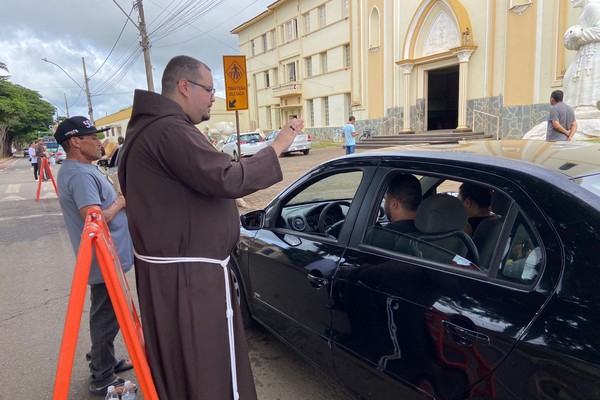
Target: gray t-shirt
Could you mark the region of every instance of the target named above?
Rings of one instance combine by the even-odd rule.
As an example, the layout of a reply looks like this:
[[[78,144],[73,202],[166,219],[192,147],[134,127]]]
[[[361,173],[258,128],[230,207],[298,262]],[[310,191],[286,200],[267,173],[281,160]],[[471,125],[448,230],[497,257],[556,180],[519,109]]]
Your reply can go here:
[[[563,102],[559,102],[550,108],[546,139],[548,141],[567,141],[567,136],[555,130],[552,124],[552,121],[558,121],[563,128],[569,130],[573,122],[576,122],[575,117],[573,109],[569,106]]]
[[[101,209],[107,208],[117,199],[118,195],[111,184],[95,165],[65,159],[62,164],[57,177],[58,184],[59,200],[65,222],[74,252],[78,253],[84,221],[80,213],[81,208],[92,205],[100,205]],[[129,271],[133,264],[133,247],[128,228],[128,223],[125,210],[120,210],[108,224],[111,236],[116,246],[120,261],[124,272]],[[104,281],[94,254],[88,282],[91,285],[105,282]]]

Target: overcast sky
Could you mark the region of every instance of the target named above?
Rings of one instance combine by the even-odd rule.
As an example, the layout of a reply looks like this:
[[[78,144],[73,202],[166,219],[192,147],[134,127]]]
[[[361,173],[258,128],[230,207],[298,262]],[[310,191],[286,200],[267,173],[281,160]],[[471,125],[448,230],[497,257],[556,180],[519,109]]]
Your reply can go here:
[[[82,57],[85,57],[95,120],[132,105],[133,89],[147,89],[144,61],[139,44],[139,32],[117,5],[128,13],[132,10],[132,0],[2,0],[0,19],[0,59],[8,68],[11,82],[36,91],[57,108],[60,115],[66,115],[65,94],[70,116],[88,114],[86,95],[80,87],[84,87]],[[212,70],[218,95],[224,96],[223,87],[222,56],[239,54],[237,35],[229,34],[230,30],[264,11],[273,0],[145,0],[143,4],[147,30],[152,40],[151,55],[155,90],[160,92],[160,81],[164,67],[172,56],[183,54],[192,56],[206,63]],[[195,8],[177,9],[189,1]],[[131,13],[131,19],[137,23],[137,9]],[[59,65],[66,73],[55,65],[42,61],[43,57]]]

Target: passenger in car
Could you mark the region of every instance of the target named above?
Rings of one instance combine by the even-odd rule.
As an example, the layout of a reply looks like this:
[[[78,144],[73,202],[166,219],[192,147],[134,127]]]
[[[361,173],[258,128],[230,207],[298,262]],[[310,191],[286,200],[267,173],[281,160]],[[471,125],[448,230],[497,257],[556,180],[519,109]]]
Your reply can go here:
[[[387,217],[390,222],[384,228],[374,227],[368,232],[364,242],[373,246],[389,249],[394,248],[398,235],[394,233],[413,233],[418,232],[414,222],[416,211],[422,200],[422,194],[420,182],[414,175],[402,173],[394,176],[390,181],[384,197],[385,201],[384,210]]]
[[[464,182],[459,188],[458,198],[462,201],[466,211],[467,212],[468,222],[464,229],[471,237],[481,222],[495,215],[492,211],[491,207],[492,193],[493,192],[491,188],[486,187],[468,182]]]

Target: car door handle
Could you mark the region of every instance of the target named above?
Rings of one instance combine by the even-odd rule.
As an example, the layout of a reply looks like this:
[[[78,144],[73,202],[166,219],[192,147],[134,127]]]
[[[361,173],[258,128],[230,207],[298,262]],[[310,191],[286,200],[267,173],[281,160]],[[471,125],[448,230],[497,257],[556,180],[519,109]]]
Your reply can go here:
[[[327,286],[329,283],[328,279],[310,274],[308,274],[307,277],[309,281],[314,288],[319,289],[324,286]]]
[[[450,337],[453,340],[459,344],[465,346],[471,346],[477,342],[481,342],[487,345],[489,345],[491,341],[489,336],[464,327],[458,325],[451,322],[447,320],[442,320],[442,325],[444,326]]]

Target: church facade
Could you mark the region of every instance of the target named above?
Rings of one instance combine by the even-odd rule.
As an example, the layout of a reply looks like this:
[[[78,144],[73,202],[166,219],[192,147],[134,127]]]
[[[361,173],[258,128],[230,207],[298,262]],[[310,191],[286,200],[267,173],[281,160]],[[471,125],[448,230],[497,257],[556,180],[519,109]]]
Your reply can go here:
[[[531,128],[548,118],[550,92],[563,87],[563,76],[574,55],[563,46],[563,36],[568,27],[576,23],[581,11],[573,8],[569,0],[279,0],[268,6],[267,10],[232,30],[238,37],[241,53],[247,56],[250,125],[264,130],[275,129],[294,116],[304,118],[310,133],[334,137],[350,114],[357,118],[359,129],[372,128],[379,136],[446,129],[483,131],[498,138],[520,138]]]

